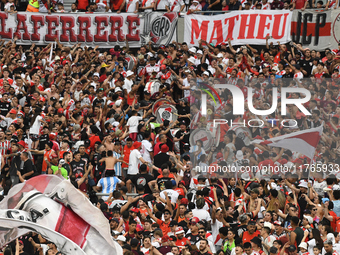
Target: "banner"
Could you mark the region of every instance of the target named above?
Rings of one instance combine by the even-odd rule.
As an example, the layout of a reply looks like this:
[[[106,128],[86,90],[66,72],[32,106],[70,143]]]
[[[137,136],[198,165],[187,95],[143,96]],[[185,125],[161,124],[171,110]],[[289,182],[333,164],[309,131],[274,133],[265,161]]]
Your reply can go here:
[[[226,14],[210,16],[200,15],[185,15],[185,28],[184,41],[191,45],[198,46],[200,38],[201,39],[209,43],[218,44],[225,42],[230,38],[233,45],[246,45],[244,44],[266,45],[266,36],[271,36],[275,42],[286,43],[290,41],[290,27],[292,13],[289,11],[233,11]]]
[[[132,13],[111,14],[113,13],[87,14],[80,14],[76,13],[68,14],[55,14],[51,15],[40,13],[35,13],[25,12],[14,14],[8,14],[4,12],[0,12],[0,37],[3,39],[12,39],[18,37],[17,44],[47,44],[55,41],[56,37],[63,44],[67,46],[72,46],[77,43],[81,43],[87,46],[106,48],[110,48],[117,44],[124,46],[127,39],[130,47],[137,48],[151,41],[157,46],[163,44],[168,44],[172,41],[177,39],[177,27],[178,13],[173,13],[148,12],[136,14]]]
[[[34,232],[39,233],[42,237],[51,241],[56,244],[58,250],[64,254],[69,255],[86,255],[86,253],[77,245],[69,239],[55,231],[37,224],[30,221],[25,221],[23,218],[19,219],[11,219],[6,216],[18,215],[19,213],[21,217],[23,215],[27,212],[21,212],[17,210],[0,210],[0,226],[1,224],[0,233],[0,245],[1,247],[30,232]]]
[[[118,255],[122,255],[122,249],[119,244],[112,239],[110,232],[109,222],[98,208],[93,205],[87,198],[68,181],[62,179],[54,175],[41,175],[32,178],[24,183],[18,184],[11,188],[7,196],[0,203],[0,209],[6,210],[12,209],[12,214],[7,216],[9,218],[19,219],[31,221],[61,234],[76,244],[88,255],[104,254],[108,255],[113,253]]]
[[[332,10],[327,11],[307,10],[302,12],[298,10],[294,10],[292,20],[292,25],[291,29],[292,41],[299,44],[302,44],[303,47],[307,47],[312,50],[314,49],[319,51],[334,46],[334,41],[332,34]]]

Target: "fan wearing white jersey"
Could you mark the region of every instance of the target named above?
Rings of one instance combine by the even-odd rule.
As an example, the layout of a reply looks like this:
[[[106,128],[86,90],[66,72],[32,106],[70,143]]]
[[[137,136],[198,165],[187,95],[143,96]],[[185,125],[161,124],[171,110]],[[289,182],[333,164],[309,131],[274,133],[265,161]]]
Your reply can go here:
[[[185,6],[184,2],[182,1],[184,0],[167,0],[167,5],[165,7],[168,13],[169,12],[182,12]]]
[[[137,0],[129,0],[127,1],[126,2],[126,12],[129,13],[137,13],[138,11],[139,5],[139,1]]]
[[[143,0],[140,2],[139,9],[141,11],[148,12],[152,12],[152,11],[154,8],[155,4],[155,0]]]

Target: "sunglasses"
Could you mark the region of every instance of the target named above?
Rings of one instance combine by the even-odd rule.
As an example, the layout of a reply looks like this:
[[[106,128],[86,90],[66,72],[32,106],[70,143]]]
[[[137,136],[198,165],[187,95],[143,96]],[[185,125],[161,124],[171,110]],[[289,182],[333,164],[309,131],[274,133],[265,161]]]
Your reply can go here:
[[[313,211],[317,211],[317,209],[313,209]]]
[[[199,234],[204,234],[206,232],[202,231],[199,231]]]
[[[164,215],[170,215],[170,213],[164,213]]]
[[[263,224],[264,224],[264,221],[261,221],[258,223]]]

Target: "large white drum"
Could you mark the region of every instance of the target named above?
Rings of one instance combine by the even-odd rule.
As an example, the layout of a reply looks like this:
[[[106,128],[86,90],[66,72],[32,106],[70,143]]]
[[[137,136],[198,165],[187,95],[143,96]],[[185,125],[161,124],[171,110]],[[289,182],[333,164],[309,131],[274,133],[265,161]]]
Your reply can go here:
[[[208,132],[209,130],[211,134],[213,139],[213,144],[217,147],[218,147],[220,140],[221,133],[220,129],[220,125],[215,125],[215,128],[214,126],[214,122],[212,121],[208,121],[207,126],[206,124],[206,129]]]
[[[197,141],[200,140],[203,142],[203,148],[205,151],[209,151],[211,148],[213,144],[213,138],[210,131],[208,131],[205,129],[196,129],[192,131],[191,131],[189,140],[191,146],[195,146]]]
[[[163,123],[165,119],[166,120],[175,122],[176,121],[178,117],[177,110],[173,105],[161,105],[156,111],[156,118],[158,123]]]
[[[175,129],[171,129],[170,131],[172,136],[175,137],[177,132],[181,129],[177,128]],[[174,142],[174,147],[176,151],[180,151],[180,145],[179,143],[181,142],[177,141],[179,142]]]
[[[242,126],[234,126],[228,130],[234,130],[236,134],[237,137],[241,138],[244,142],[246,146],[250,145],[251,139],[250,141],[251,133],[249,129],[249,128]]]
[[[153,115],[155,115],[156,117],[157,109],[161,106],[167,104],[167,105],[171,105],[171,101],[167,99],[162,98],[154,102],[153,106],[152,107],[152,111]]]
[[[144,91],[149,91],[151,95],[151,97],[154,93],[159,92],[159,88],[161,84],[158,80],[157,81],[153,81],[146,83]]]

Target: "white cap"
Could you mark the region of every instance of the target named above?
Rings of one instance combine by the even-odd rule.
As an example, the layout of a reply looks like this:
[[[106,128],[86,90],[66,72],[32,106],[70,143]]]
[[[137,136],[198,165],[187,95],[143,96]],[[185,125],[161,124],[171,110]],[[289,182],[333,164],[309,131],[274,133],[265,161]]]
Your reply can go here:
[[[311,224],[313,223],[313,218],[312,217],[307,215],[303,215],[304,218],[307,219],[308,223]]]
[[[210,75],[208,71],[204,71],[203,74],[204,75],[210,76]]]
[[[322,191],[327,192],[333,190],[327,187],[326,187],[322,189],[324,190]]]
[[[123,90],[119,87],[116,87],[115,89],[115,93]]]
[[[197,48],[193,47],[188,50],[191,52],[196,53],[196,49]]]
[[[121,105],[122,101],[122,99],[120,99],[115,102],[116,107],[119,107]]]
[[[240,150],[238,150],[236,154],[236,159],[241,160],[239,159],[243,159],[243,152]]]
[[[306,181],[301,181],[301,183],[297,186],[299,187],[308,188],[308,185]]]
[[[193,57],[191,57],[187,60],[190,62],[194,64],[196,63],[196,59]]]
[[[126,72],[126,77],[128,77],[134,74],[135,73],[129,70]]]
[[[199,3],[199,1],[198,0],[194,0],[193,3]]]
[[[99,72],[98,74],[97,72],[92,75],[95,76],[100,77]]]
[[[266,227],[270,229],[272,229],[272,225],[273,226],[270,222],[264,222],[264,227]]]
[[[203,54],[202,50],[198,50],[197,53],[198,54]]]
[[[222,53],[218,53],[217,58],[223,58],[223,54]]]
[[[99,57],[103,57],[104,55],[100,53],[98,56]]]
[[[299,246],[297,247],[302,248],[303,248],[307,250],[308,246],[307,248],[307,243],[305,242],[301,242]]]
[[[334,246],[335,242],[335,238],[333,233],[328,233],[327,236],[327,241],[331,241],[333,244]]]
[[[60,58],[57,54],[57,57],[56,55],[54,60],[60,60]]]
[[[116,240],[117,241],[127,242],[126,241],[126,237],[122,236],[124,235],[119,235]]]
[[[150,52],[146,53],[151,57],[155,56]]]

